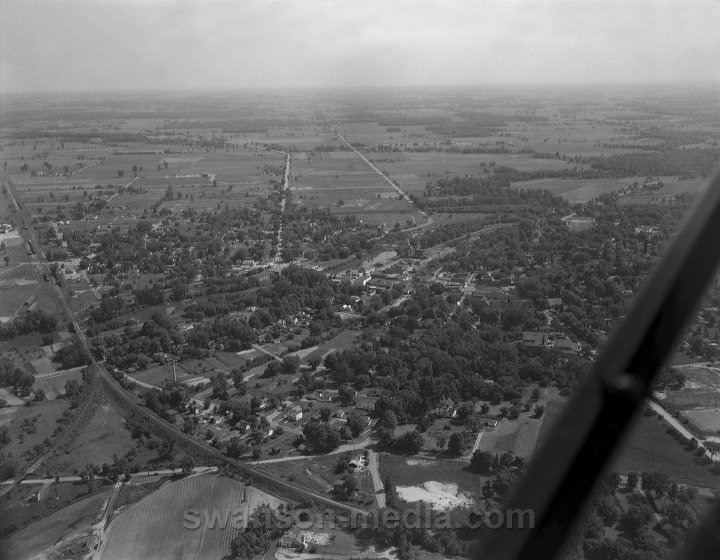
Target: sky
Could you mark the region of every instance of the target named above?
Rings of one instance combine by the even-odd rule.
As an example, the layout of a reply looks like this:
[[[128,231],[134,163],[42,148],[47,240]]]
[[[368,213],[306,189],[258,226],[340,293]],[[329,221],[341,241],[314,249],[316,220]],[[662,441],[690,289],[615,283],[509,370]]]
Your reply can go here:
[[[720,0],[572,0],[437,0],[0,0],[0,94],[62,91],[223,90],[267,88],[460,86],[525,84],[558,85],[677,83],[709,83],[720,86]]]

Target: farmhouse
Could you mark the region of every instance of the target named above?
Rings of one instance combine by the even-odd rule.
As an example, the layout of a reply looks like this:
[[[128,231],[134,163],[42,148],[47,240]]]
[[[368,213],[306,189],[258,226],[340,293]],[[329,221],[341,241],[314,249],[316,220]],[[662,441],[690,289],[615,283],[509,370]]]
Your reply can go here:
[[[348,470],[352,473],[359,472],[365,469],[367,465],[367,460],[362,456],[358,455],[349,462],[348,466]]]
[[[290,531],[281,537],[278,543],[279,547],[300,549],[304,550],[307,546],[304,536],[294,531]]]
[[[436,409],[433,410],[433,414],[440,417],[449,418],[455,418],[457,415],[457,404],[451,399],[445,398]]]
[[[299,421],[303,416],[303,411],[301,407],[299,406],[295,406],[290,409],[290,410],[287,416],[288,419],[292,421]]]

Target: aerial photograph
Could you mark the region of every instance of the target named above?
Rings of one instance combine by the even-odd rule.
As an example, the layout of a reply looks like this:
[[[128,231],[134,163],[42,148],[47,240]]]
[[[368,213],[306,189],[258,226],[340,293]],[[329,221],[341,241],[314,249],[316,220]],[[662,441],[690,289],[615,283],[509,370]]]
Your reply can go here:
[[[720,114],[720,2],[712,0],[360,0],[0,0],[0,560],[645,560],[720,558]]]

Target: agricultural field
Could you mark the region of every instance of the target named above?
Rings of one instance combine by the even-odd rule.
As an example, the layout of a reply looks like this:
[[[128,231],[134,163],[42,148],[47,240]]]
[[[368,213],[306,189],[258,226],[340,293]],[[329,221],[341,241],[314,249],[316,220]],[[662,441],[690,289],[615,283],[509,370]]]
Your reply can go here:
[[[17,560],[28,560],[45,550],[51,547],[70,534],[88,527],[101,512],[109,494],[109,490],[104,490],[61,509],[35,523],[0,540],[0,556]],[[78,488],[87,489],[84,485]]]
[[[627,193],[620,198],[619,203],[623,205],[636,204],[661,204],[663,199],[668,198],[673,198],[677,195],[684,193],[694,196],[696,200],[706,191],[709,184],[708,179],[693,179],[680,181],[677,177],[660,177],[664,184],[663,188],[656,190],[646,190],[640,189]],[[645,178],[639,178],[640,185]],[[627,183],[629,180],[627,179],[621,182]]]
[[[65,384],[71,380],[76,380],[78,384],[82,384],[83,380],[82,368],[72,368],[74,369],[35,375],[35,383],[32,390],[43,390],[45,394],[46,399],[50,400],[62,397],[65,393]]]
[[[557,179],[543,179],[539,180],[514,183],[511,187],[519,189],[540,189],[545,190],[552,194],[563,197],[572,203],[585,203],[603,194],[608,194],[614,191],[618,191],[628,186],[626,181],[614,180]]]
[[[211,475],[201,475],[191,477],[164,486],[124,511],[112,520],[101,553],[103,560],[123,560],[127,558],[160,559],[169,558],[180,559],[193,558],[221,559],[230,552],[230,544],[236,533],[243,527],[251,512],[260,505],[267,504],[274,508],[283,502],[277,498],[228,478]],[[242,527],[234,528],[230,522],[224,527],[217,526],[213,528],[203,522],[195,529],[186,528],[184,513],[190,509],[202,511],[233,512],[242,513]]]

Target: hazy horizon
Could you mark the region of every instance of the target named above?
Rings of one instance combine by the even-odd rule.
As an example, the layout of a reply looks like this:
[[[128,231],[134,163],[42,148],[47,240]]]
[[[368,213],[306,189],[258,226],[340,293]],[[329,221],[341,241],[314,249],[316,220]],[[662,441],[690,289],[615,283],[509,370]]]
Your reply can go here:
[[[281,0],[239,2],[174,0],[56,1],[1,0],[0,7],[0,91],[1,95],[94,92],[221,93],[242,90],[456,88],[531,86],[539,88],[640,87],[661,84],[665,86],[720,87],[720,39],[715,29],[720,17],[720,1],[605,2],[581,1],[435,2],[380,2],[375,0],[355,4],[330,0],[299,3]]]

